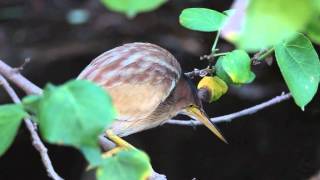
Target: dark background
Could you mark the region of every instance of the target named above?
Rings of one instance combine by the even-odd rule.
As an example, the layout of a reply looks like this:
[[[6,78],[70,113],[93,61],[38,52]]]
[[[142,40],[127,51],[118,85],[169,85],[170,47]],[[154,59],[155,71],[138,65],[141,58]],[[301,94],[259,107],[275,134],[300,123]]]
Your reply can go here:
[[[217,10],[227,10],[232,1],[190,0],[186,1],[180,0],[170,1],[153,12],[140,14],[135,18],[130,20],[122,15],[108,11],[99,1],[95,0],[0,0],[0,58],[13,66],[21,65],[26,58],[31,58],[31,62],[25,67],[23,74],[35,83],[42,87],[48,82],[59,84],[76,77],[85,66],[96,56],[109,49],[125,43],[138,41],[155,43],[169,50],[180,62],[185,72],[197,68],[204,68],[208,62],[199,60],[200,56],[209,53],[215,34],[195,32],[185,29],[179,25],[178,18],[182,9],[189,7],[205,7]],[[156,171],[167,175],[170,180],[183,180],[195,178],[202,180],[220,179],[225,180],[237,179],[246,180],[293,180],[307,179],[316,174],[320,167],[320,109],[319,102],[320,96],[318,92],[316,96],[303,112],[291,99],[252,115],[239,118],[227,123],[221,123],[217,125],[231,144],[227,145],[218,140],[210,131],[203,127],[194,128],[166,125],[125,138],[137,147],[147,152],[151,158],[153,166]],[[231,87],[229,92],[217,102],[206,106],[207,113],[212,117],[231,113],[254,105],[269,99],[287,90],[276,63],[269,66],[265,63],[253,67],[257,77],[254,83],[240,87]],[[0,158],[0,180],[37,179],[48,179],[39,155],[32,145],[29,132],[22,126],[13,145],[5,155]],[[58,173],[67,180],[92,179],[92,173],[85,173],[86,163],[84,159],[78,151],[72,148],[54,146],[48,145],[50,156]],[[77,25],[70,24],[66,18],[71,11],[79,8],[89,12],[89,18],[87,22]],[[218,46],[222,52],[235,48],[230,44],[221,40]],[[5,92],[0,89],[0,99],[1,103],[11,102]]]

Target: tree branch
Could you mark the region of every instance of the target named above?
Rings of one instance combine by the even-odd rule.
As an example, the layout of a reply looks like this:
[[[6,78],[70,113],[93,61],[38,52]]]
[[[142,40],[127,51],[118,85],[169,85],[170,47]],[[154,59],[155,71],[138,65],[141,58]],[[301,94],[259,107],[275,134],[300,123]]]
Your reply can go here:
[[[26,118],[24,121],[26,126],[29,131],[31,135],[32,143],[35,148],[40,154],[43,164],[44,165],[47,172],[48,176],[55,180],[63,180],[55,171],[52,164],[48,154],[48,150],[47,149],[41,140],[38,134],[37,135],[36,127],[30,119]],[[0,77],[0,83],[4,88],[7,92],[11,98],[16,104],[20,104],[21,102],[20,98],[18,97],[14,90],[7,81],[1,74]]]
[[[4,76],[4,77],[12,82],[28,94],[40,94],[42,93],[42,89],[37,86],[20,74],[18,70],[13,68],[9,66],[1,60],[0,61],[0,74]]]
[[[18,71],[13,68],[9,66],[1,60],[0,61],[0,76],[7,82],[1,75],[2,75],[24,91],[28,94],[35,94],[39,95],[42,94],[42,89],[27,79],[23,76]],[[35,139],[37,139],[37,141],[36,142],[40,141],[40,144],[33,141],[34,146],[35,146],[40,153],[42,158],[43,152],[46,156],[44,164],[46,168],[48,173],[49,170],[54,172],[54,170],[51,164],[50,160],[47,154],[47,150],[41,141],[39,137],[36,132],[35,128],[33,125],[32,121],[28,119],[26,124],[27,124],[28,129],[32,127],[32,134],[31,132],[33,139],[33,133],[35,133]],[[114,144],[107,139],[102,136],[99,137],[99,142],[101,146],[104,150],[109,150],[113,148]],[[148,180],[167,180],[166,176],[158,173],[153,170],[152,169],[152,173]],[[57,179],[53,178],[55,180],[63,180],[55,173],[56,177],[58,177]],[[50,163],[48,164],[51,165],[51,169],[48,168],[46,163]],[[19,100],[18,102],[20,101],[17,95],[14,99]],[[9,86],[7,86],[11,88],[13,92],[14,92],[12,88]],[[41,151],[38,149],[40,147]],[[8,94],[11,94],[11,90],[10,93]],[[51,176],[51,174],[48,175]]]
[[[214,123],[223,122],[229,122],[236,118],[252,114],[257,112],[263,109],[281,102],[285,100],[287,100],[291,98],[291,94],[289,93],[282,93],[282,94],[262,103],[246,109],[226,115],[221,116],[209,119]],[[194,126],[203,125],[200,121],[190,120],[185,120],[187,121],[182,120],[178,120],[173,119],[166,121],[166,123],[164,124],[169,124],[185,126]]]

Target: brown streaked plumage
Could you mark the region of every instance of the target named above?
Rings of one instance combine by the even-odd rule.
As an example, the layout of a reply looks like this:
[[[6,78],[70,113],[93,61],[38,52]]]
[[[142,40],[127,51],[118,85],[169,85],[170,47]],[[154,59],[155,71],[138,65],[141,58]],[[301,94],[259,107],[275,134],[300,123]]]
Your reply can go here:
[[[95,59],[83,70],[77,79],[86,79],[94,82],[103,87],[111,95],[114,105],[118,112],[118,116],[111,128],[114,133],[120,136],[125,136],[160,125],[165,121],[171,118],[179,113],[183,113],[201,121],[222,140],[226,141],[217,129],[210,122],[202,109],[201,102],[197,96],[197,91],[194,86],[181,72],[181,68],[177,60],[166,50],[156,45],[148,43],[131,43],[117,47],[102,54]]]

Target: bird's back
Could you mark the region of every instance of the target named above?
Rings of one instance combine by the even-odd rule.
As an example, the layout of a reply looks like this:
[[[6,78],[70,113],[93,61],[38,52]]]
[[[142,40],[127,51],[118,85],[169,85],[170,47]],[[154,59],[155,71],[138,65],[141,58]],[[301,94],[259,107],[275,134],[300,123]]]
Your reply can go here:
[[[94,82],[106,89],[111,96],[114,104],[118,112],[117,120],[112,127],[116,134],[125,136],[134,133],[129,129],[141,130],[149,128],[143,126],[153,126],[152,123],[147,124],[143,124],[163,101],[164,102],[174,88],[181,75],[181,68],[175,57],[166,50],[156,45],[148,43],[130,43],[110,50],[102,54],[92,61],[82,72],[77,79],[86,79]],[[160,122],[154,122],[154,125],[158,123]]]

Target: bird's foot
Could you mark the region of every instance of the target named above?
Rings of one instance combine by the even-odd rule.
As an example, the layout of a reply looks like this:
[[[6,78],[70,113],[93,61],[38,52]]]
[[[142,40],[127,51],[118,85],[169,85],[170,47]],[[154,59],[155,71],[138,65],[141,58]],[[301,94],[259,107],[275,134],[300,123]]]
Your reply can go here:
[[[112,156],[123,150],[135,149],[136,148],[129,143],[123,139],[112,132],[112,130],[107,130],[106,133],[107,138],[113,142],[118,146],[104,153],[103,156],[105,158],[111,157]]]
[[[119,147],[130,149],[135,148],[135,147],[123,139],[112,132],[112,130],[107,130],[106,133],[107,138],[113,142]]]
[[[116,147],[102,154],[103,159],[104,158],[108,158],[113,156],[124,149],[123,147]]]

